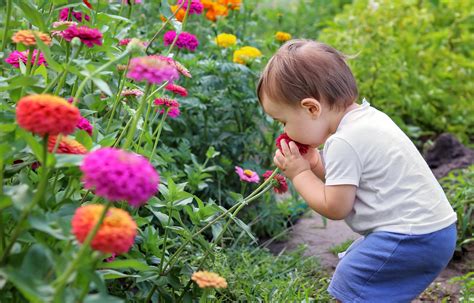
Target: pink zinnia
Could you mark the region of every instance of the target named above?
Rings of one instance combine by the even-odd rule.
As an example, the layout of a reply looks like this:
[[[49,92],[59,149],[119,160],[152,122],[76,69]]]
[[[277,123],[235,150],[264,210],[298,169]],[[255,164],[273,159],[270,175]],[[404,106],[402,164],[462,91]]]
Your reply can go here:
[[[168,108],[168,114],[171,118],[175,118],[179,116],[180,114],[180,108],[179,110],[180,105],[179,102],[173,99],[168,98],[164,97],[165,98],[158,98],[154,100],[154,104],[159,106],[161,108],[160,113],[163,114]]]
[[[310,147],[311,146],[304,144],[300,143],[290,138],[286,133],[283,133],[279,135],[275,141],[276,143],[277,148],[281,151],[282,151],[280,141],[284,139],[285,140],[288,145],[290,141],[293,141],[297,146],[301,155],[305,155]]]
[[[260,178],[257,173],[251,170],[247,169],[242,169],[241,167],[235,166],[235,171],[239,176],[241,181],[249,182],[250,183],[258,183],[260,180]]]
[[[59,18],[60,21],[68,21],[69,12],[69,8],[65,8],[60,11]],[[83,18],[83,14],[80,12],[74,12],[72,8],[71,9],[71,17],[73,17],[80,22],[82,22]],[[88,15],[84,14],[84,19],[88,21],[90,21],[90,17]]]
[[[176,43],[176,46],[180,49],[186,48],[187,49],[194,52],[199,44],[199,42],[197,39],[194,35],[187,32],[181,32],[178,36]],[[176,32],[174,31],[168,31],[164,36],[164,45],[166,46],[171,45],[176,36]]]
[[[201,14],[203,11],[204,7],[200,0],[191,0],[189,12],[189,14]],[[183,6],[181,7],[185,10],[187,10],[188,0],[184,0],[184,2]],[[182,5],[181,4],[183,1],[183,0],[178,0],[178,5]]]
[[[119,46],[124,46],[128,45],[131,40],[131,38],[126,38],[119,41]]]
[[[142,156],[137,154],[114,148],[102,148],[87,154],[80,168],[83,173],[83,179],[85,189],[94,189],[96,195],[106,198],[111,201],[126,200],[132,206],[137,207],[146,203],[158,190],[159,178],[158,174],[148,160]]]
[[[173,94],[178,94],[184,97],[186,97],[188,94],[187,90],[183,87],[179,85],[173,84],[169,84],[165,86],[165,89],[169,91],[175,93]]]
[[[165,81],[171,82],[179,78],[179,75],[176,67],[166,60],[163,59],[159,56],[155,56],[151,56],[139,57],[131,59],[128,72],[127,77],[136,81],[140,81],[144,80],[150,83],[159,84]]]
[[[5,62],[15,67],[15,68],[19,68],[19,63],[20,59],[25,65],[27,65],[29,50],[27,50],[22,52],[18,51],[15,51],[10,54],[5,60]],[[43,54],[40,51],[37,63],[38,67],[42,64],[46,66],[47,66],[47,64]],[[34,50],[32,55],[31,64],[35,64],[34,63],[38,54],[38,50]]]
[[[282,194],[288,191],[288,186],[285,177],[280,174],[276,174],[273,178],[272,183],[273,181],[273,187],[274,191],[279,194]],[[266,180],[270,177],[273,172],[269,170],[268,170],[262,175],[265,180]]]
[[[89,120],[81,116],[81,117],[77,125],[76,126],[77,128],[86,131],[92,137],[93,127],[89,121]]]
[[[139,97],[143,95],[144,94],[141,90],[137,89],[126,89],[121,92],[121,95],[126,97],[130,96]]]
[[[85,44],[89,47],[93,47],[95,43],[95,45],[102,46],[102,41],[103,35],[98,29],[90,28],[86,26],[71,26],[62,32],[62,37],[67,41],[71,41],[74,37],[78,37],[81,41],[81,42]]]

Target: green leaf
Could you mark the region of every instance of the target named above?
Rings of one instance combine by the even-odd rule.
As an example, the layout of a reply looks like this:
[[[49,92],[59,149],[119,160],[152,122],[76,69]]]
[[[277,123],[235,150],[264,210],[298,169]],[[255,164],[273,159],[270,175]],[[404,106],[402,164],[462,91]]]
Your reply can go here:
[[[39,39],[38,38],[36,42],[38,47],[43,54],[48,65],[48,68],[55,70],[57,72],[62,72],[63,70],[63,66],[53,59],[53,58],[49,47],[45,45],[43,41]]]
[[[4,189],[5,194],[7,194],[10,198],[11,196],[12,203],[14,207],[20,209],[20,210],[27,206],[32,200],[33,194],[31,190],[27,184],[18,184],[20,185],[10,186],[5,186]]]
[[[105,293],[100,293],[98,294],[94,294],[86,296],[84,303],[101,303],[105,302],[110,303],[122,303],[125,301],[121,299],[113,296],[111,296]]]
[[[130,260],[117,260],[110,262],[105,262],[99,265],[99,268],[114,269],[120,269],[129,268],[134,269],[138,271],[144,271],[153,270],[155,267],[147,265],[147,264],[140,260],[132,259],[128,259]]]
[[[47,30],[42,16],[39,12],[38,8],[30,6],[29,1],[18,0],[16,4],[20,7],[22,11],[23,11],[26,18],[30,23],[38,27],[41,31],[45,31]]]
[[[130,277],[137,278],[141,276],[137,275],[134,275],[126,274],[113,270],[107,269],[105,270],[98,270],[98,273],[102,275],[104,279],[108,280],[113,279],[128,277]]]
[[[68,154],[56,154],[55,157],[56,159],[55,168],[68,167],[77,167],[81,165],[84,157],[84,155]]]
[[[83,130],[80,130],[76,132],[75,137],[77,141],[83,145],[89,150],[91,150],[93,146],[93,142],[92,139],[87,132]]]
[[[94,77],[91,79],[98,88],[109,96],[112,96],[113,94],[109,86],[104,80]]]
[[[12,201],[11,197],[8,196],[4,194],[0,194],[0,211],[11,206],[12,205]]]
[[[38,158],[36,159],[42,159],[43,152],[43,148],[42,146],[32,134],[22,129],[18,129],[17,132],[27,143],[36,157]]]

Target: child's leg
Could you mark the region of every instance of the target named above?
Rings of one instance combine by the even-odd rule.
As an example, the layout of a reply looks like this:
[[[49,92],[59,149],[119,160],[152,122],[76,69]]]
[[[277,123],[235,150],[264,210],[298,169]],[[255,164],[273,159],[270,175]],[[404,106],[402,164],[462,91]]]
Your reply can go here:
[[[377,232],[370,234],[341,260],[336,269],[328,290],[335,298],[343,302],[409,302],[420,294],[438,275],[445,267],[451,258],[455,248],[456,238],[455,224],[434,233],[422,235],[408,235],[384,232]]]

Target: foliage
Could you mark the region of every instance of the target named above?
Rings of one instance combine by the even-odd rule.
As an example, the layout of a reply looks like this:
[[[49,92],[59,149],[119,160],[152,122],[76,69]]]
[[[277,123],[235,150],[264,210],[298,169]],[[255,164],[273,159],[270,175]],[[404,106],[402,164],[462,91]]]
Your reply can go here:
[[[451,204],[457,215],[457,244],[456,246],[458,251],[462,251],[462,248],[470,243],[474,243],[474,189],[472,185],[474,182],[474,165],[467,168],[450,172],[448,176],[444,177],[441,181],[443,187]]]
[[[387,113],[411,138],[416,140],[439,134],[446,131],[454,133],[466,143],[474,138],[474,91],[472,50],[474,46],[473,16],[474,8],[470,0],[442,1],[416,1],[412,0],[380,1],[357,0],[351,5],[345,7],[343,12],[335,17],[321,33],[319,40],[330,44],[347,54],[357,56],[349,61],[358,82],[361,97],[366,97],[371,104]]]
[[[354,241],[355,240],[349,239],[337,245],[335,245],[328,250],[333,253],[333,254],[337,256],[337,254],[342,252],[346,251],[349,247]]]

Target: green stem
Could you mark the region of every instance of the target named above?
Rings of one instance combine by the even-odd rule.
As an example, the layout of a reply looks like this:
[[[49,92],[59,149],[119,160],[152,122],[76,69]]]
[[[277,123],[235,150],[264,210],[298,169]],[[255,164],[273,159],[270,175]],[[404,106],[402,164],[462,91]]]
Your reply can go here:
[[[116,108],[119,103],[125,82],[125,75],[127,74],[129,65],[131,59],[131,55],[130,55],[127,63],[125,71],[122,73],[120,73],[119,84],[118,91],[116,95],[112,109],[106,128],[106,133],[108,133],[111,123],[115,114],[115,112]]]
[[[65,60],[67,60],[66,66],[64,68],[64,73],[61,74],[61,77],[55,91],[55,95],[59,95],[66,81],[67,76],[69,68],[69,67],[74,59],[75,59],[82,49],[83,48],[83,44],[80,44],[82,45],[78,48],[73,49],[73,52],[70,58]],[[69,50],[70,46],[70,44],[67,44],[67,50]]]
[[[125,134],[125,133],[130,125],[133,119],[133,117],[131,117],[128,121],[126,125],[124,127],[116,141],[114,142],[113,147],[116,147],[120,142]]]
[[[87,83],[87,81],[91,79],[98,74],[116,62],[119,61],[124,58],[129,54],[129,50],[125,50],[121,55],[114,59],[103,65],[92,73],[87,76],[81,83],[74,97],[73,105],[75,105],[75,104],[80,96],[84,88]]]
[[[273,186],[266,186],[271,183],[274,177],[278,171],[278,168],[276,168],[267,180],[266,180],[256,189],[248,196],[244,199],[240,201],[217,217],[211,221],[205,226],[195,233],[181,245],[178,249],[169,259],[167,266],[164,267],[169,271],[175,263],[170,263],[176,258],[177,258],[184,249],[193,239],[220,219],[236,209],[240,210],[242,205],[246,205],[260,196],[260,192],[262,194]],[[235,214],[239,212],[234,212]]]
[[[62,294],[63,290],[67,283],[69,278],[79,264],[80,264],[83,257],[89,248],[90,244],[98,231],[108,211],[111,206],[111,202],[107,200],[107,202],[98,221],[96,223],[92,230],[89,232],[80,249],[76,257],[63,273],[63,274],[54,281],[53,284],[55,286],[55,290],[54,301],[57,301]]]
[[[133,118],[133,120],[128,132],[125,143],[124,144],[123,149],[127,149],[130,145],[132,142],[135,133],[139,118],[141,117],[149,92],[153,84],[147,83],[144,94],[140,102],[139,107],[136,112]]]
[[[153,160],[155,153],[159,140],[164,123],[168,115],[168,113],[170,109],[169,108],[164,112],[157,129],[157,133],[153,147],[152,151],[149,157],[151,163],[153,163]]]
[[[3,53],[5,50],[6,44],[10,21],[11,17],[12,9],[12,0],[7,0],[6,3],[6,9],[4,30],[3,35],[1,49]]]
[[[165,227],[165,232],[163,242],[163,247],[160,260],[160,265],[159,270],[160,276],[162,273],[164,260],[165,256],[168,233],[168,226],[170,225],[171,221],[171,216],[172,208],[169,204],[168,207],[168,219],[167,224]],[[170,203],[169,201],[168,203]]]
[[[41,201],[44,195],[47,186],[48,180],[48,176],[49,170],[47,162],[48,152],[48,135],[46,135],[43,140],[43,151],[42,172],[41,176],[36,193],[31,202],[28,206],[24,208],[17,223],[16,224],[14,229],[10,238],[10,242],[4,251],[2,255],[0,260],[0,264],[4,264],[12,247],[23,230],[23,226],[24,222],[28,217],[33,208]]]

